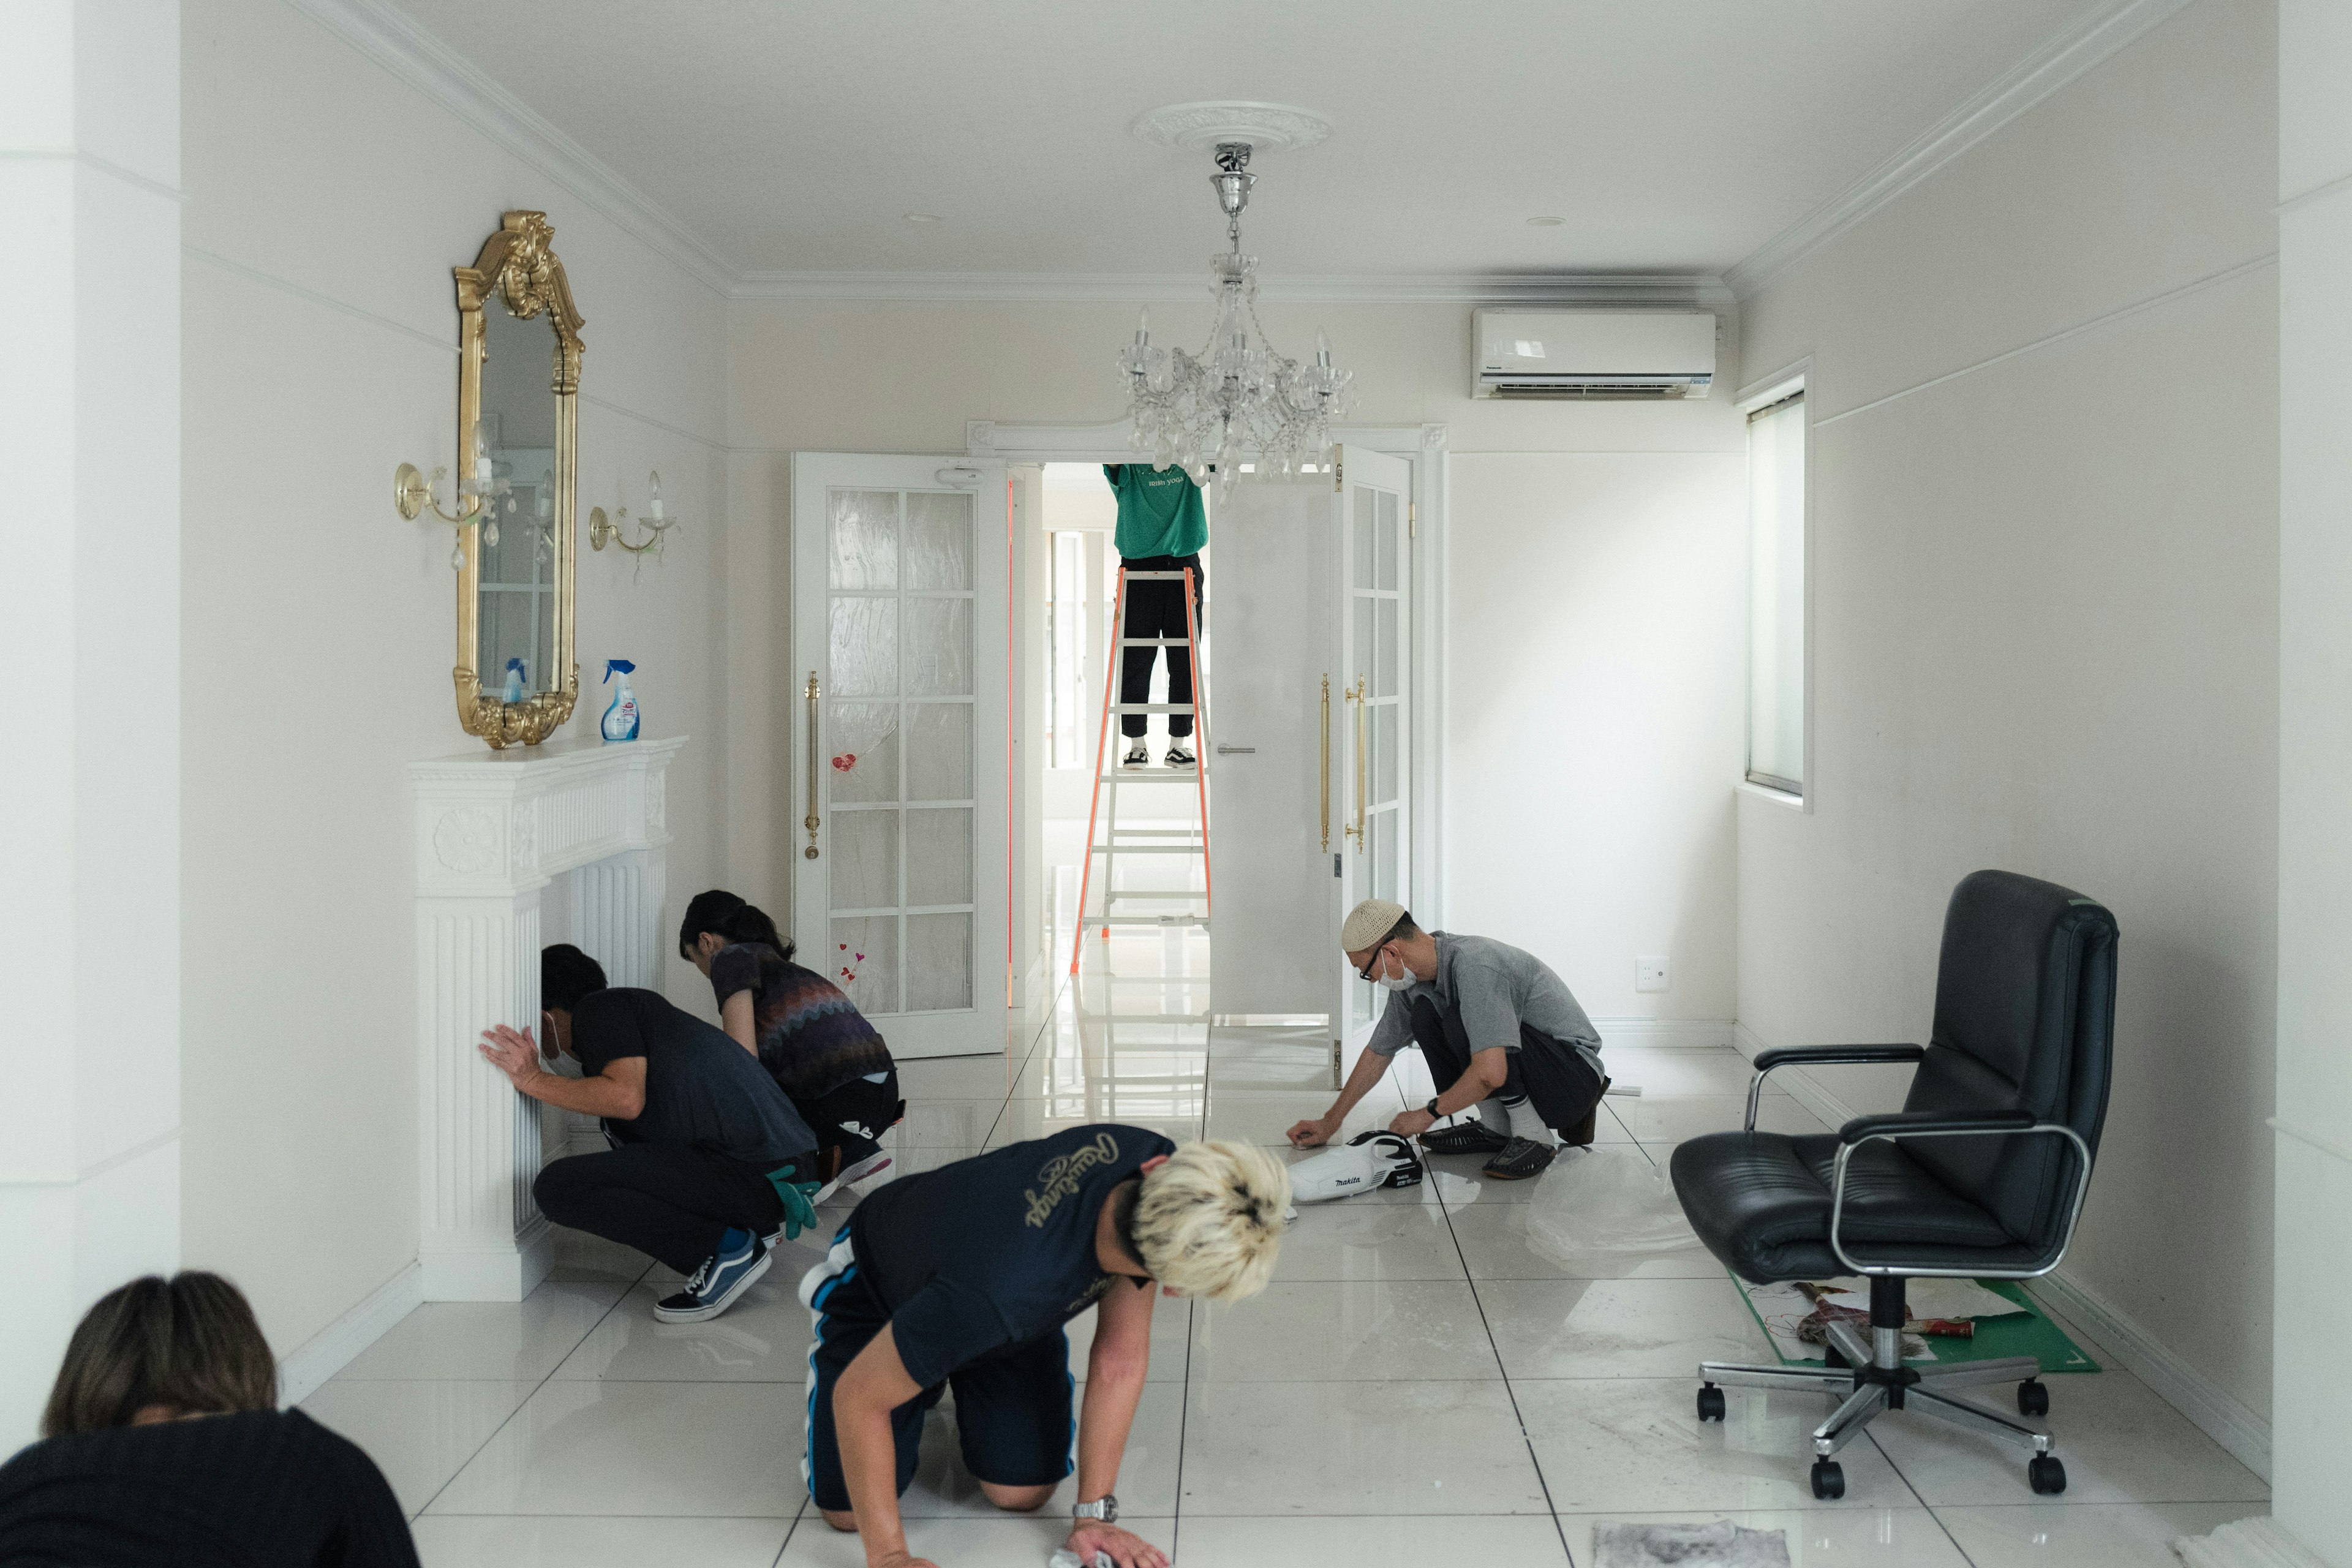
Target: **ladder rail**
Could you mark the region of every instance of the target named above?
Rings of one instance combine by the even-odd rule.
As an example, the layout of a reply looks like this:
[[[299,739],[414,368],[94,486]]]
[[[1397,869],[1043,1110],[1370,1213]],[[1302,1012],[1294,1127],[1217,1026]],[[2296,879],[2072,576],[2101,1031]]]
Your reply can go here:
[[[1203,876],[1203,905],[1210,917],[1213,915],[1213,880],[1210,867],[1209,844],[1210,824],[1206,793],[1210,751],[1206,673],[1201,660],[1195,613],[1194,575],[1189,566],[1183,570],[1188,651],[1191,659],[1195,713],[1196,773],[1199,799],[1201,844]]]

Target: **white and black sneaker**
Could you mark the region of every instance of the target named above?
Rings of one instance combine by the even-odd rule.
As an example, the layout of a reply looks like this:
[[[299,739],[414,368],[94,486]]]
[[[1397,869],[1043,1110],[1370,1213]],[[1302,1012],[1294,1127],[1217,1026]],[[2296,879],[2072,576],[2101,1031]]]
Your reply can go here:
[[[1149,765],[1150,756],[1144,741],[1140,737],[1132,741],[1129,750],[1122,759],[1121,766],[1130,768],[1138,768]]]
[[[737,1228],[727,1231],[719,1249],[685,1283],[680,1291],[660,1300],[654,1309],[654,1318],[662,1322],[702,1322],[720,1315],[772,1266],[769,1248],[751,1231]]]
[[[1185,742],[1181,741],[1171,741],[1164,755],[1164,763],[1169,768],[1180,770],[1194,768],[1197,764],[1197,758]]]
[[[851,1164],[816,1192],[811,1199],[812,1206],[820,1205],[837,1192],[877,1174],[888,1168],[893,1161],[887,1151],[877,1151],[874,1153]]]

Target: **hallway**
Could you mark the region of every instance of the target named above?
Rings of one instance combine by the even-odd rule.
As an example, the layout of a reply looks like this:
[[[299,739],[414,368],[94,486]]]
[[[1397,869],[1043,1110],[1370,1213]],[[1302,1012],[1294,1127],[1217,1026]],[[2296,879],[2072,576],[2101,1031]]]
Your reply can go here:
[[[1729,1423],[1701,1427],[1693,1415],[1691,1370],[1701,1358],[1756,1359],[1767,1347],[1732,1283],[1685,1231],[1659,1173],[1677,1138],[1738,1122],[1748,1071],[1731,1049],[1616,1049],[1606,1059],[1639,1098],[1612,1097],[1597,1144],[1524,1185],[1479,1181],[1473,1157],[1437,1161],[1426,1185],[1301,1211],[1267,1292],[1233,1310],[1161,1300],[1150,1375],[1118,1489],[1125,1522],[1192,1568],[1410,1561],[1589,1563],[1596,1520],[1721,1518],[1786,1531],[1792,1563],[2095,1567],[2168,1562],[2167,1542],[2265,1508],[2266,1488],[2072,1324],[2067,1331],[2109,1370],[2053,1380],[2053,1426],[2073,1481],[2063,1500],[2033,1499],[2006,1453],[1916,1422],[1884,1422],[1846,1454],[1848,1498],[1825,1506],[1807,1492],[1800,1432],[1820,1418],[1818,1401],[1733,1391]],[[569,1235],[561,1268],[521,1305],[429,1304],[416,1310],[303,1405],[366,1447],[393,1480],[431,1568],[688,1560],[714,1568],[858,1568],[859,1544],[805,1512],[798,1468],[809,1319],[792,1292],[817,1252],[803,1237],[735,1310],[709,1324],[656,1325],[648,1313],[669,1275],[634,1255]],[[906,1063],[908,1116],[893,1135],[898,1174],[1093,1120],[1276,1145],[1286,1125],[1329,1104],[1329,1044],[1320,1030],[1213,1026],[1205,936],[1187,931],[1089,942],[1082,982],[1009,1025],[1003,1056]],[[1066,1497],[1036,1519],[996,1515],[951,1458],[951,1404],[934,1415],[922,1470],[905,1500],[911,1550],[951,1568],[1039,1568],[1066,1531]],[[1412,1052],[1354,1119],[1370,1127],[1432,1092]],[[1761,1124],[1792,1132],[1820,1126],[1792,1098],[1769,1091]],[[1074,1375],[1083,1374],[1088,1319],[1072,1324]]]

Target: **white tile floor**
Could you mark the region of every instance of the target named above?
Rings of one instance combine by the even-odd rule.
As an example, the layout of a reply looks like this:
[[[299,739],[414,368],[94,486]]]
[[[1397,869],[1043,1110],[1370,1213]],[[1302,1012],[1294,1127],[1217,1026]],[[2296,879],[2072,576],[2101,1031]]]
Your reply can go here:
[[[1827,1408],[1820,1398],[1733,1391],[1726,1424],[1696,1422],[1692,1371],[1701,1358],[1769,1359],[1736,1289],[1693,1238],[1657,1174],[1676,1140],[1738,1123],[1748,1070],[1725,1050],[1609,1049],[1612,1072],[1643,1095],[1609,1100],[1599,1142],[1531,1184],[1481,1182],[1473,1159],[1441,1160],[1429,1184],[1304,1211],[1265,1296],[1233,1309],[1160,1303],[1150,1378],[1118,1488],[1127,1521],[1192,1568],[1336,1568],[1374,1561],[1589,1565],[1600,1520],[1734,1520],[1784,1531],[1795,1564],[2122,1565],[2170,1562],[2165,1542],[2267,1508],[2263,1484],[2075,1330],[2108,1372],[2053,1380],[2052,1426],[2072,1484],[2062,1499],[2036,1498],[2010,1453],[1936,1424],[1885,1419],[1843,1456],[1848,1491],[1835,1505],[1811,1499],[1801,1436]],[[647,1310],[667,1274],[624,1249],[567,1235],[562,1268],[523,1304],[422,1307],[305,1403],[377,1457],[412,1517],[423,1558],[435,1568],[692,1562],[703,1568],[860,1568],[862,1552],[807,1510],[798,1472],[809,1321],[791,1295],[814,1248],[791,1246],[742,1304],[708,1325],[656,1325]],[[1328,1045],[1319,1031],[1212,1028],[1204,942],[1151,934],[1091,952],[1083,985],[1010,1026],[1004,1057],[905,1064],[910,1114],[893,1138],[899,1174],[1087,1121],[1115,1121],[1278,1145],[1288,1123],[1329,1103]],[[1041,1568],[1066,1529],[1066,1498],[1042,1519],[995,1516],[960,1468],[943,1409],[905,1506],[911,1548],[950,1568]],[[1372,1127],[1433,1091],[1411,1054],[1355,1122]],[[1821,1125],[1785,1093],[1768,1093],[1762,1125],[1794,1131]],[[1082,1376],[1088,1325],[1073,1324],[1073,1373]]]

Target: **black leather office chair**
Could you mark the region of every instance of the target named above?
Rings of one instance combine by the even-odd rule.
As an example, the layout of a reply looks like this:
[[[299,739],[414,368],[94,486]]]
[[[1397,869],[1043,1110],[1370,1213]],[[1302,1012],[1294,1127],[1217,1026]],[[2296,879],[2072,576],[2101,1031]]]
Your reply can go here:
[[[1884,1410],[1906,1408],[2026,1447],[2035,1492],[2063,1492],[2066,1477],[2046,1435],[1947,1391],[2013,1381],[2021,1415],[2046,1415],[2049,1396],[2032,1356],[1910,1369],[1901,1357],[1906,1279],[1923,1277],[2035,1279],[2054,1269],[2073,1237],[2096,1152],[2108,1095],[2118,929],[2108,910],[2062,887],[2002,871],[1977,871],[1956,888],[1946,914],[1930,1043],[1769,1049],[1756,1057],[1744,1131],[1707,1134],[1681,1143],[1671,1159],[1674,1186],[1692,1226],[1709,1249],[1739,1277],[1759,1283],[1863,1275],[1871,1280],[1870,1332],[1832,1322],[1824,1367],[1701,1363],[1698,1417],[1724,1419],[1724,1385],[1819,1390],[1846,1396],[1812,1435],[1814,1496],[1843,1496],[1843,1473],[1833,1457]],[[1791,1137],[1754,1131],[1764,1079],[1780,1066],[1843,1063],[1916,1063],[1903,1112],[1855,1118],[1833,1134]]]

